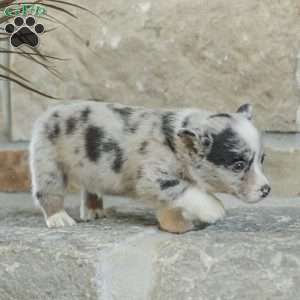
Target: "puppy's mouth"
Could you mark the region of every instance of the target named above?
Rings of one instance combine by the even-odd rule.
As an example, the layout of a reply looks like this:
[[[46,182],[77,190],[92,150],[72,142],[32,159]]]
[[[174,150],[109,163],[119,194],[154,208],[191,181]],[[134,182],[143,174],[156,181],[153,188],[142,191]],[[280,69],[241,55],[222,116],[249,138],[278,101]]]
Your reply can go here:
[[[243,193],[236,193],[235,195],[243,202],[249,204],[254,204],[259,202],[263,200],[264,198],[261,196],[256,197],[252,197],[248,195],[244,195]]]

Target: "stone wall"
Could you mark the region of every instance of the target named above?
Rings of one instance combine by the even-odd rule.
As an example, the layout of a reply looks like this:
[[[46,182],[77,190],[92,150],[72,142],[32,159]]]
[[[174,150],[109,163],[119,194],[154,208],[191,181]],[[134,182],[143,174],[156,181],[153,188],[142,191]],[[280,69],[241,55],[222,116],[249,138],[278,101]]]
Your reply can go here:
[[[42,67],[18,56],[12,56],[12,67],[34,83],[35,87],[61,98],[68,99],[79,99],[99,98],[104,100],[155,107],[161,106],[200,107],[221,111],[231,111],[247,100],[255,105],[257,123],[262,129],[285,131],[297,130],[297,111],[299,104],[299,98],[297,82],[297,58],[300,47],[300,2],[293,0],[272,1],[246,0],[213,0],[209,1],[201,0],[172,1],[137,0],[87,1],[79,0],[74,2],[91,8],[100,17],[95,17],[87,13],[70,10],[78,15],[78,21],[50,9],[48,13],[67,24],[75,34],[60,24],[48,23],[41,19],[47,29],[56,29],[44,34],[41,39],[40,51],[47,54],[71,59],[67,61],[59,61],[55,65],[60,77],[55,77]],[[29,138],[33,120],[45,109],[49,102],[40,96],[27,92],[13,83],[12,88],[13,122],[13,140],[25,140]]]
[[[108,1],[104,2],[93,0],[87,1],[79,0],[73,2],[90,7],[98,17],[73,9],[69,11],[78,15],[78,21],[56,11],[49,10],[49,14],[60,20],[54,23],[39,19],[49,31],[42,36],[39,49],[42,53],[68,59],[64,61],[42,61],[51,67],[51,73],[44,67],[19,56],[11,55],[10,59],[12,68],[30,80],[36,88],[49,94],[68,100],[97,98],[108,101],[152,107],[191,106],[220,111],[233,111],[242,103],[248,101],[253,103],[255,111],[255,121],[261,129],[285,133],[288,139],[278,140],[279,136],[273,135],[266,142],[267,150],[266,171],[272,182],[273,194],[280,196],[297,196],[300,192],[298,181],[299,171],[295,168],[296,162],[300,161],[300,142],[299,135],[286,134],[297,129],[297,111],[300,125],[299,95],[300,71],[298,56],[300,45],[300,3],[291,0],[273,1],[243,0],[239,1],[203,0],[175,0],[159,2],[151,0]],[[33,121],[50,105],[55,105],[58,101],[50,101],[38,95],[31,93],[12,83],[11,88],[11,97],[13,112],[13,141],[29,139]],[[8,181],[4,190],[28,190],[28,176],[25,176],[24,185],[15,187]],[[16,176],[27,172],[27,166],[24,162],[22,172],[18,171]],[[64,22],[69,29],[59,23]],[[3,89],[1,85],[0,102]],[[0,133],[2,119],[0,115]],[[0,60],[3,62],[3,53]],[[18,168],[18,162],[14,168]]]

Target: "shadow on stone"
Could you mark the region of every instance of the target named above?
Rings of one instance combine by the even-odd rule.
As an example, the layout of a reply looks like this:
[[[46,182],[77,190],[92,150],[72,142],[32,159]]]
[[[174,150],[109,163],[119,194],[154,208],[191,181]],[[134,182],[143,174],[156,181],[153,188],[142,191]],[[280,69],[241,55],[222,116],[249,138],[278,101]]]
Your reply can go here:
[[[205,232],[266,232],[277,232],[298,231],[300,227],[300,208],[290,207],[274,207],[252,208],[237,208],[228,210],[227,215],[224,220],[213,225],[209,225],[201,223],[196,224],[195,231],[201,230]],[[128,206],[121,206],[110,208],[106,217],[89,222],[81,222],[79,218],[79,206],[65,209],[79,224],[81,228],[87,225],[97,226],[101,227],[109,223],[112,226],[130,226],[147,227],[158,227],[158,223],[155,216],[155,211],[147,208],[139,208]],[[32,207],[21,208],[13,207],[3,208],[0,212],[0,226],[45,228],[45,223],[42,214],[39,210]]]
[[[229,210],[229,211],[226,217],[223,221],[211,226],[206,229],[209,231],[215,231],[238,232],[275,232],[298,231],[300,227],[300,217],[299,219],[300,212],[300,208],[284,207],[280,207],[275,208],[271,207],[266,207],[262,208],[240,208]]]

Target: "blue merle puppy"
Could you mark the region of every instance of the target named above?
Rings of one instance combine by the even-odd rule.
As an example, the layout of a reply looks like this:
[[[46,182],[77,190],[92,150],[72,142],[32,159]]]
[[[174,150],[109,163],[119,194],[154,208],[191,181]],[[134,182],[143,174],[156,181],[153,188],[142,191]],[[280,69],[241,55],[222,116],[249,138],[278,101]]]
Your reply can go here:
[[[216,113],[195,109],[169,110],[149,109],[104,103],[86,102],[79,102],[75,104],[57,106],[42,115],[35,125],[30,148],[30,161],[32,176],[33,195],[42,210],[48,227],[56,227],[74,225],[75,221],[64,211],[64,193],[68,182],[75,182],[82,187],[82,197],[80,215],[83,220],[90,220],[102,215],[102,195],[124,195],[143,200],[154,205],[157,210],[157,218],[161,229],[175,233],[182,233],[193,229],[196,222],[213,223],[225,217],[224,207],[214,194],[218,192],[234,194],[244,201],[254,203],[264,198],[270,193],[270,186],[262,170],[264,156],[260,134],[251,122],[252,108],[247,104],[240,107],[236,113]]]

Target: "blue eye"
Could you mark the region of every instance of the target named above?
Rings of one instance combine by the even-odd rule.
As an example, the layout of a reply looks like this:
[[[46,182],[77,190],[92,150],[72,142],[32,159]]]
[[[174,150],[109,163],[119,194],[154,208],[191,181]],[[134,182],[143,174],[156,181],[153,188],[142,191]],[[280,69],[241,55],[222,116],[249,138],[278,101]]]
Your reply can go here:
[[[246,165],[247,164],[243,161],[239,161],[235,162],[232,169],[233,169],[233,171],[238,173],[239,172],[243,171],[245,169]]]

